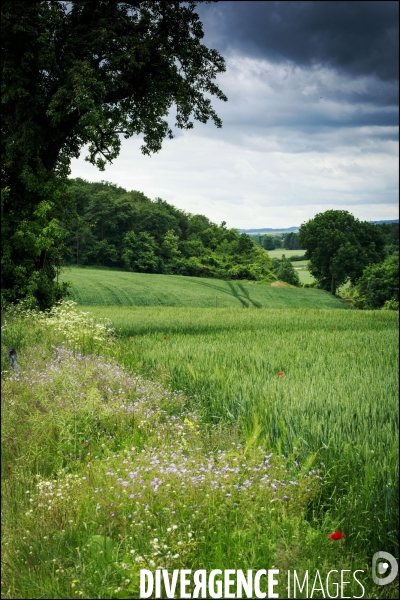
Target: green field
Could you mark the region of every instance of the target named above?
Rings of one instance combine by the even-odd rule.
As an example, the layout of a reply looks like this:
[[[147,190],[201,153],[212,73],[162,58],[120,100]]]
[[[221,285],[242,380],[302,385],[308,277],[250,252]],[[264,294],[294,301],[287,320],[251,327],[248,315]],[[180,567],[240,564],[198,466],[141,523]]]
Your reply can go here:
[[[204,278],[148,274],[88,268],[73,268],[64,271],[61,279],[65,281],[69,280],[73,282],[72,292],[74,300],[81,305],[157,306],[239,308],[267,308],[271,309],[300,308],[341,309],[349,307],[344,302],[321,290],[271,287],[272,286]]]
[[[267,251],[270,258],[276,258],[281,259],[283,254],[287,258],[289,258],[294,255],[301,256],[305,254],[305,250],[287,250],[283,248],[279,248],[281,249],[269,250]]]
[[[382,549],[398,556],[398,312],[342,310],[347,305],[319,290],[283,289],[213,280],[74,268],[66,277],[75,279],[75,289],[91,301],[76,308],[59,308],[48,316],[31,313],[5,314],[2,332],[2,424],[3,598],[139,598],[139,569],[243,569],[280,568],[279,597],[288,597],[286,571],[301,573],[319,571],[326,591],[314,591],[312,598],[327,598],[325,581],[329,572],[351,571],[357,571],[365,591],[349,576],[342,597],[398,598],[398,581],[388,586],[375,586],[370,575],[372,554]],[[5,347],[18,348],[20,377],[10,373]],[[98,325],[106,318],[115,330],[111,337]],[[281,303],[282,308],[249,309],[268,302]],[[347,534],[343,540],[330,541],[329,534],[338,530]],[[334,301],[334,308],[320,308],[319,299]],[[104,304],[111,291],[120,304]],[[216,294],[232,305],[212,304]],[[297,590],[298,599],[311,596]]]
[[[295,269],[299,276],[299,278],[302,284],[307,283],[311,283],[315,281],[315,279],[310,273],[307,267],[308,261],[297,261],[292,263]]]
[[[249,437],[258,423],[258,435],[273,448],[288,454],[295,448],[302,462],[315,452],[319,460],[329,465],[329,494],[335,494],[328,513],[334,514],[345,530],[354,532],[353,543],[371,547],[389,542],[396,527],[394,487],[397,475],[397,435],[398,353],[397,349],[398,313],[296,309],[256,311],[201,309],[106,307],[83,307],[99,318],[110,317],[120,337],[118,360],[126,366],[149,376],[155,373],[166,376],[173,389],[185,390],[207,421],[240,423]],[[278,372],[285,372],[284,380],[277,377]]]

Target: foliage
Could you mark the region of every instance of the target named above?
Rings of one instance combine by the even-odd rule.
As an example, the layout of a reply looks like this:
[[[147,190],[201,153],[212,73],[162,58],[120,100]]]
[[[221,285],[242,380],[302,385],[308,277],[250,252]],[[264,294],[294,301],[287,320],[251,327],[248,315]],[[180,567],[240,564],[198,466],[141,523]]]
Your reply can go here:
[[[79,261],[81,244],[90,242],[93,228],[101,229],[101,215],[93,214],[94,223],[82,223],[75,214],[66,183],[72,157],[78,157],[83,147],[89,145],[87,160],[101,169],[118,156],[122,139],[143,133],[142,153],[159,152],[163,139],[174,137],[166,118],[172,106],[176,111],[176,128],[191,129],[195,120],[205,123],[211,119],[218,128],[223,124],[210,104],[212,95],[225,102],[226,98],[215,82],[216,75],[225,70],[224,60],[218,53],[202,44],[202,25],[195,10],[196,2],[96,2],[81,0],[72,3],[37,1],[26,3],[13,1],[2,2],[2,122],[1,153],[3,190],[2,199],[2,287],[5,300],[12,301],[25,297],[35,298],[41,308],[47,308],[67,292],[54,281],[63,253],[64,228],[75,222],[76,257]],[[102,240],[94,245],[93,252],[103,261],[114,261],[118,248]]]
[[[384,258],[384,239],[382,233],[373,225],[366,222],[361,222],[347,211],[330,210],[317,214],[314,218],[301,225],[298,238],[302,247],[306,249],[306,258],[310,261],[309,270],[319,283],[320,287],[335,295],[337,288],[349,280],[354,284],[361,275],[364,269],[368,264],[378,262]]]
[[[291,255],[289,256],[289,260],[292,262],[303,261],[305,260],[305,256],[304,254],[302,255]]]
[[[390,299],[392,300],[387,300],[385,301],[383,307],[382,305],[382,310],[394,310],[398,311],[399,309],[399,302],[398,300]]]
[[[146,232],[140,232],[136,235],[134,231],[130,231],[124,237],[124,243],[122,255],[122,258],[128,270],[136,270],[140,272],[153,272],[157,271],[158,261],[155,253],[156,247],[155,240],[153,236]]]
[[[362,275],[357,282],[356,289],[357,295],[355,299],[355,306],[359,308],[378,309],[384,307],[386,302],[386,308],[394,306],[399,299],[399,254],[396,252],[388,257],[384,262],[367,266]]]
[[[65,232],[57,216],[59,212],[58,208],[65,195],[60,187],[57,191],[53,180],[49,177],[47,186],[43,185],[41,194],[36,186],[37,182],[33,178],[32,183],[35,187],[29,187],[31,199],[38,192],[38,201],[35,207],[28,202],[23,206],[17,207],[9,186],[1,190],[2,255],[1,262],[2,292],[2,304],[11,302],[19,298],[26,298],[32,306],[37,305],[43,308],[49,307],[62,298],[68,295],[69,282],[59,283],[58,276],[61,268],[63,245]]]
[[[284,236],[283,245],[284,248],[288,250],[294,250],[301,249],[301,246],[299,240],[299,236],[298,234],[294,232],[290,232]]]
[[[388,256],[399,250],[399,223],[379,223],[375,225],[381,232],[384,236],[385,240],[385,251]]]
[[[283,258],[280,262],[279,267],[277,271],[277,276],[280,280],[299,287],[300,285],[300,281],[299,276],[297,272],[294,268],[290,260],[290,259]]]
[[[134,191],[129,192],[122,188],[106,182],[90,183],[78,178],[70,181],[69,191],[77,206],[77,216],[70,225],[65,226],[68,233],[68,249],[64,257],[68,264],[113,266],[139,272],[175,274],[190,276],[261,280],[271,274],[271,262],[266,251],[256,245],[248,235],[239,233],[236,229],[227,229],[224,222],[219,227],[203,215],[192,215],[176,208],[159,198],[153,202],[142,193]]]
[[[273,250],[282,247],[282,243],[280,238],[278,235],[274,235],[266,234],[267,235],[258,236],[259,238],[260,244],[264,249],[269,250]]]

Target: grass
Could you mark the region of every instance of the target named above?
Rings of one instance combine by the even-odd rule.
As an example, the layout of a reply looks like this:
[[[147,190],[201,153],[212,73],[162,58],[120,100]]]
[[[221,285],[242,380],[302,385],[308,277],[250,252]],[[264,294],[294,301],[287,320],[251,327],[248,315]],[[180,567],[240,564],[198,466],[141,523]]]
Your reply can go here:
[[[48,318],[24,312],[6,316],[2,343],[18,348],[21,374],[18,378],[7,370],[7,357],[2,346],[3,392],[2,396],[3,598],[121,598],[138,597],[139,568],[244,569],[280,568],[279,597],[286,597],[286,571],[296,569],[299,574],[319,569],[323,582],[331,569],[356,571],[368,597],[398,598],[398,586],[375,586],[370,575],[372,553],[381,549],[397,554],[398,408],[397,345],[398,313],[343,310],[244,310],[237,308],[83,306],[96,320],[71,308],[57,310]],[[345,588],[345,596],[362,596],[360,586],[353,581]],[[328,535],[339,528],[347,538],[331,543]],[[112,338],[108,324],[95,324],[108,317],[117,331]],[[324,597],[318,590],[312,597]]]
[[[348,307],[345,303],[322,290],[281,288],[249,283],[192,277],[147,274],[88,268],[73,268],[63,272],[63,280],[72,280],[73,284],[72,291],[74,300],[81,305],[97,305],[146,306],[150,307],[165,306],[204,308],[216,307],[221,308],[268,308],[275,309],[298,308],[342,309]]]
[[[300,280],[302,284],[307,283],[311,283],[315,281],[315,279],[310,273],[307,268],[303,267],[302,269],[298,270],[297,271]]]
[[[287,258],[289,258],[294,255],[298,256],[302,256],[305,254],[305,250],[287,250],[283,248],[279,248],[281,249],[269,250],[267,251],[269,256],[272,258],[276,258],[281,259],[283,254]]]

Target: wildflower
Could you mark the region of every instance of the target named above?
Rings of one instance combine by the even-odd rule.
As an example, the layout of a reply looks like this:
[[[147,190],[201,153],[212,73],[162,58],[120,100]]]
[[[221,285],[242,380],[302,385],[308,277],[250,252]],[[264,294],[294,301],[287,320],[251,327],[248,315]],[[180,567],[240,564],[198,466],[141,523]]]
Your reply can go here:
[[[168,338],[165,336],[162,338],[165,340]]]
[[[281,377],[282,377],[286,374],[282,371],[280,371],[279,373],[278,371],[278,376]]]
[[[346,534],[339,531],[336,531],[328,536],[332,540],[339,540],[346,536]]]
[[[135,338],[131,336],[129,338],[130,342],[131,341]]]

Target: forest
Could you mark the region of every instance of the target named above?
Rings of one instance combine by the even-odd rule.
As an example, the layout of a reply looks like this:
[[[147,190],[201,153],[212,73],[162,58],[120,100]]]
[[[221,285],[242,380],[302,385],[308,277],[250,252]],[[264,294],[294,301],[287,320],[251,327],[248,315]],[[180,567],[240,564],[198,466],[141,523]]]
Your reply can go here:
[[[160,198],[151,200],[141,192],[130,191],[108,182],[91,183],[78,178],[69,180],[69,194],[75,207],[72,217],[64,222],[67,243],[63,262],[69,265],[113,267],[136,272],[173,274],[231,279],[246,279],[253,280],[276,279],[272,272],[272,262],[265,250],[259,246],[246,234],[240,234],[237,229],[228,229],[224,221],[219,225],[213,223],[204,215],[193,215],[176,208]]]

